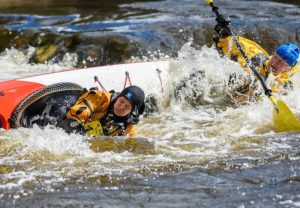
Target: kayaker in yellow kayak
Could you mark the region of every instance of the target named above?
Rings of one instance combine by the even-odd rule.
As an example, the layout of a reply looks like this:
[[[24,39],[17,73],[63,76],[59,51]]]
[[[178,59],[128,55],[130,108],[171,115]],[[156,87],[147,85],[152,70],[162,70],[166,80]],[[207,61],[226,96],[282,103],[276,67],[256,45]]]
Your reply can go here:
[[[274,54],[271,57],[261,46],[250,40],[242,37],[236,37],[245,52],[251,63],[266,81],[272,74],[275,80],[271,80],[270,86],[273,93],[278,93],[291,86],[290,78],[299,70],[299,65],[298,61],[299,57],[299,49],[296,44],[290,43],[284,44],[278,47]],[[251,70],[247,66],[245,58],[242,55],[240,51],[232,41],[232,33],[227,27],[230,21],[225,19],[221,14],[216,20],[218,23],[215,27],[215,34],[213,40],[217,49],[221,54],[225,55],[230,59],[237,62],[251,74]],[[257,94],[254,94],[258,85],[250,79],[243,78],[243,85],[235,88],[237,97],[242,98],[252,98],[257,99]],[[233,74],[229,81],[229,85],[242,78]]]
[[[69,110],[64,120],[58,124],[58,127],[63,128],[68,133],[75,133],[86,134],[89,136],[127,136],[132,137],[136,136],[136,125],[139,121],[139,117],[144,111],[145,106],[144,102],[145,98],[144,92],[139,86],[131,86],[126,88],[120,93],[113,93],[104,91],[96,90],[89,91],[83,94]]]

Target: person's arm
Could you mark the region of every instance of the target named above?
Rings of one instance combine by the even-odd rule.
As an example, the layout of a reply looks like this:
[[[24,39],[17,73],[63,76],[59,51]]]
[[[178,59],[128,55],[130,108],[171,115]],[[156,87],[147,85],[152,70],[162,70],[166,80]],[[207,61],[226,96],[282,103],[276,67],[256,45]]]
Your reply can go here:
[[[233,34],[231,30],[229,28],[230,20],[221,15],[217,15],[217,16],[216,20],[217,24],[214,29],[215,29],[214,37],[213,40],[216,47],[218,51],[221,55],[225,55],[230,59],[234,61],[239,63],[242,67],[246,68],[247,63],[245,59],[241,53],[240,50],[233,41]],[[236,36],[237,40],[249,59],[252,63],[252,58],[253,58],[259,54],[263,56],[269,57],[269,55],[261,46],[250,40],[239,36]],[[250,68],[248,72],[251,72]]]
[[[110,97],[111,95],[110,93],[96,90],[94,91],[90,91],[85,93],[81,96],[79,98],[75,104],[71,107],[67,113],[65,118],[56,125],[58,127],[63,129],[68,133],[74,133],[85,134],[84,124],[91,119],[94,119],[93,114],[96,114],[101,111],[106,111],[110,101]]]
[[[95,90],[96,91],[91,91],[84,93],[70,109],[68,113],[67,112],[67,117],[76,120],[82,124],[86,123],[91,117],[93,113],[98,112],[105,111],[107,107],[109,104],[109,99],[110,97],[108,93],[106,92]]]
[[[250,75],[252,75],[251,69],[247,67],[246,61],[240,52],[240,51],[232,41],[232,36],[227,36],[227,37],[219,39],[217,45],[218,50],[225,55],[231,60],[239,63],[244,70],[248,73],[248,76],[242,76],[244,77],[239,76],[234,73],[231,76],[236,78],[238,80],[229,80],[229,84],[231,83],[235,83],[238,85],[233,88],[237,93],[244,94],[250,90],[257,87],[253,85],[255,81],[255,77]],[[241,37],[237,37],[239,42],[243,49],[246,53],[250,60],[250,62],[265,79],[267,76],[266,70],[264,68],[265,63],[268,59],[268,53],[260,46],[254,42],[248,39]]]
[[[213,41],[220,54],[224,54],[222,50],[218,45],[221,39],[228,38],[226,37],[232,36],[232,32],[231,31],[228,27],[230,23],[230,19],[225,17],[221,15],[218,15],[216,19],[217,24],[214,29],[215,30],[214,34]]]

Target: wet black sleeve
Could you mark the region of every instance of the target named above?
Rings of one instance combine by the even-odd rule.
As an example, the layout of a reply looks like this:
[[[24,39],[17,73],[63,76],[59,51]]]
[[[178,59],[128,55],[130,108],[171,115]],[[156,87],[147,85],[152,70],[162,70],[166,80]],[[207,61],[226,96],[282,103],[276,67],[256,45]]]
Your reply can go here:
[[[255,67],[263,67],[263,66],[268,59],[269,61],[269,59],[266,55],[262,53],[259,53],[257,54],[250,59],[250,64],[254,66]]]
[[[78,134],[85,135],[85,131],[83,126],[77,121],[73,119],[69,118],[66,118],[60,122],[56,125],[58,128],[62,128],[63,130],[69,134],[74,133]]]
[[[232,33],[227,26],[225,26],[221,24],[217,24],[215,27],[215,31],[217,35],[218,34],[220,38],[225,38],[232,35]]]

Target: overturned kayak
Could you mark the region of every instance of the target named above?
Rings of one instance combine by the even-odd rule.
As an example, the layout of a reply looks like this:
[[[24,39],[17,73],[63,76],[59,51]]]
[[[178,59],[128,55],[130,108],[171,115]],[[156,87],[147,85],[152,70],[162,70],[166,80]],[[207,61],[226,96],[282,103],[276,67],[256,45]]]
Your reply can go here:
[[[22,127],[31,127],[35,124],[41,126],[45,126],[49,124],[55,125],[64,116],[68,109],[84,91],[91,89],[97,88],[108,91],[112,90],[121,91],[124,87],[132,84],[140,86],[145,91],[146,95],[163,93],[170,64],[166,61],[159,61],[157,62],[134,63],[81,69],[77,69],[52,73],[12,80],[0,82],[0,128],[8,129]]]

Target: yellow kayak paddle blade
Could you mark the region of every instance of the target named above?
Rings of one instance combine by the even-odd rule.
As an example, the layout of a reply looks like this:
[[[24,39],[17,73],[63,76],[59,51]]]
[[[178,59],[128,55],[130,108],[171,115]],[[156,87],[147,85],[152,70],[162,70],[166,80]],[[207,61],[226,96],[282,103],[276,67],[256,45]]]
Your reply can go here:
[[[273,110],[273,118],[275,125],[277,131],[280,132],[299,131],[300,131],[300,123],[297,119],[296,117],[289,108],[283,101],[279,100],[277,100],[275,106],[275,107]]]
[[[209,4],[213,3],[213,0],[202,0],[205,2]]]

